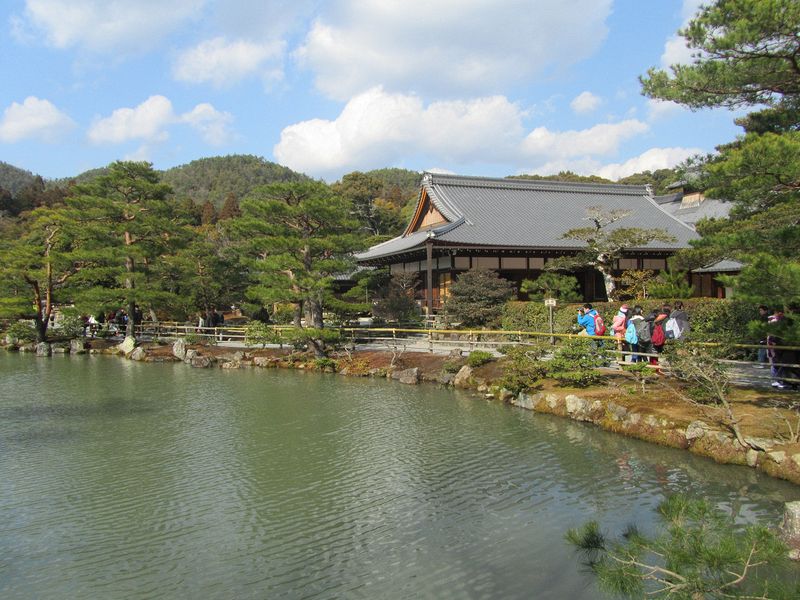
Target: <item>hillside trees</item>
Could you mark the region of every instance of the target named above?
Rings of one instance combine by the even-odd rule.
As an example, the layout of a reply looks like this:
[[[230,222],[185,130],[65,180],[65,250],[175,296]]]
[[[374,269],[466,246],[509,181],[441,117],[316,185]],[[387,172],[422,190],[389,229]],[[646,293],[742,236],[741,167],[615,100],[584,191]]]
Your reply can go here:
[[[292,303],[298,307],[297,326],[301,310],[305,314],[306,324],[317,329],[323,328],[323,310],[335,276],[351,272],[354,264],[352,253],[363,248],[365,236],[358,233],[358,223],[351,217],[352,207],[349,201],[337,195],[325,183],[309,181],[305,182],[274,184],[258,188],[241,203],[242,216],[224,223],[254,281],[248,288],[248,296],[264,305],[275,303]],[[311,341],[317,354],[324,354],[324,343],[320,338]]]
[[[401,217],[400,208],[382,197],[384,189],[384,184],[377,176],[356,171],[345,175],[340,182],[336,183],[333,187],[336,192],[350,201],[352,205],[353,216],[361,223],[361,227],[367,232],[376,236],[392,236],[401,233],[405,223]]]

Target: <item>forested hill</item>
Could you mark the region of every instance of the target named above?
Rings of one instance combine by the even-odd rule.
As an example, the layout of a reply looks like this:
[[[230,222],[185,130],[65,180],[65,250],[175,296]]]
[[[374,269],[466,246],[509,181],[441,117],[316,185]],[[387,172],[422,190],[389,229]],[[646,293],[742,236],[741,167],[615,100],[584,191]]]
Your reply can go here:
[[[563,171],[555,175],[517,175],[509,177],[517,179],[550,180],[570,182],[593,183],[615,183],[631,185],[652,185],[654,195],[662,195],[668,193],[667,186],[681,179],[680,170],[676,169],[660,169],[653,171],[643,171],[620,179],[615,182],[596,175],[584,176],[576,174],[570,171]]]
[[[163,181],[171,185],[178,198],[190,197],[197,204],[203,205],[208,199],[218,208],[222,206],[226,196],[231,193],[240,201],[255,187],[271,183],[307,180],[307,176],[259,157],[248,155],[230,155],[196,160],[184,165],[169,169],[163,172]]]
[[[4,162],[0,161],[0,188],[9,192],[14,196],[23,188],[36,180],[36,176],[32,173],[13,166]]]

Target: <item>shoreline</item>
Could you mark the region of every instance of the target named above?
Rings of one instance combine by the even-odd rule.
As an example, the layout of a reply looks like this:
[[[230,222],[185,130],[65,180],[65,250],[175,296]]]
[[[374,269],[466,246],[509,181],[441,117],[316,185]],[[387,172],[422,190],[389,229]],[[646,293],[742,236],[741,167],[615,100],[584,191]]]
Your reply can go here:
[[[334,373],[344,376],[388,378],[407,385],[429,383],[471,391],[478,398],[503,402],[515,407],[593,424],[613,433],[691,452],[723,464],[750,466],[768,475],[800,485],[800,443],[779,432],[782,427],[793,434],[792,424],[798,421],[798,413],[769,406],[776,397],[765,391],[736,388],[734,399],[745,440],[751,447],[742,446],[730,431],[715,421],[708,407],[693,405],[670,396],[667,385],[642,388],[630,375],[616,371],[605,372],[604,384],[586,388],[561,387],[545,379],[537,389],[515,395],[497,384],[502,374],[502,358],[474,368],[467,365],[458,351],[445,355],[417,352],[358,351],[339,354],[332,358],[316,359],[308,354],[272,348],[235,349],[201,344],[188,345],[182,338],[171,344],[144,343],[140,345],[97,338],[40,344],[4,345],[4,349],[42,356],[54,354],[107,354],[141,362],[182,362],[194,368],[286,368]]]

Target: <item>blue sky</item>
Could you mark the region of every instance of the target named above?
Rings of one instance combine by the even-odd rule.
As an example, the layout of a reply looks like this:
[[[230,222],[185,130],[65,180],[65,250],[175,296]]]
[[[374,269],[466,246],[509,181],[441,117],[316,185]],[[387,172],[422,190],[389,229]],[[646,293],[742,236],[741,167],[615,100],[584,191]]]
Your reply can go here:
[[[675,32],[695,11],[700,0],[259,0],[7,0],[0,5],[0,70],[0,160],[51,178],[68,176],[121,159],[148,160],[161,170],[207,156],[250,153],[332,182],[348,172],[388,166],[490,176],[570,170],[616,179],[638,171],[672,166],[697,152],[707,152],[740,133],[727,110],[689,111],[672,104],[652,102],[640,95],[637,77],[649,68],[692,59]]]

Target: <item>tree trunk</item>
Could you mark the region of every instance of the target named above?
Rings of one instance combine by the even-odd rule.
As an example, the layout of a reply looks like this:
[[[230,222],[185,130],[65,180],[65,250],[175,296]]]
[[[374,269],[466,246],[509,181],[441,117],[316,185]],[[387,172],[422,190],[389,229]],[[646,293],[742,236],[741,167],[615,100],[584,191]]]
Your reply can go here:
[[[133,291],[135,286],[133,276],[135,269],[134,257],[127,255],[125,260],[125,264],[128,275],[125,280],[125,287],[128,291],[127,296],[127,304],[126,308],[128,319],[125,336],[135,338],[135,321],[134,317],[136,305]],[[125,245],[129,246],[133,244],[133,240],[130,232],[125,231],[124,235],[125,241]]]
[[[616,287],[615,281],[610,269],[605,268],[607,267],[598,266],[597,269],[601,274],[603,278],[607,301],[612,301]]]
[[[47,337],[48,321],[42,319],[38,314],[35,318],[34,322],[37,338],[37,342],[46,342]]]

